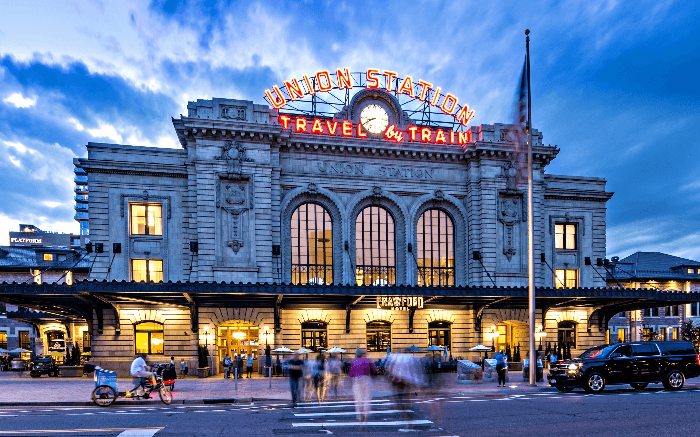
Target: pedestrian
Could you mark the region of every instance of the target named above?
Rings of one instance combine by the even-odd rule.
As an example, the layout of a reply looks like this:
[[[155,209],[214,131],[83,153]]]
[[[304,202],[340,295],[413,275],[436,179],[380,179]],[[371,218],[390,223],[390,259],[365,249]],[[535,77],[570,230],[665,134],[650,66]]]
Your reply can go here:
[[[232,361],[230,355],[227,353],[223,360],[224,376],[225,379],[228,379],[230,375],[231,365],[232,367]]]
[[[252,374],[253,366],[253,362],[254,360],[251,353],[247,356],[246,365],[247,378],[251,378]]]
[[[331,356],[328,361],[327,365],[330,381],[330,388],[333,392],[335,397],[338,397],[338,389],[341,382],[341,372],[342,372],[340,360],[336,357]]]
[[[299,382],[303,375],[304,361],[300,358],[300,354],[298,352],[294,352],[293,356],[288,362],[288,366],[290,385],[292,401],[294,408],[299,401],[300,397]]]
[[[183,376],[185,375],[185,370],[186,368],[184,359],[181,359],[180,368],[180,375]]]
[[[326,386],[325,382],[326,376],[326,370],[325,363],[323,355],[320,352],[316,360],[316,366],[314,366],[314,371],[313,380],[318,402],[320,404],[325,397],[325,392]]]
[[[238,377],[239,379],[242,378],[243,368],[243,354],[239,355],[237,360],[236,363]]]
[[[355,403],[357,417],[359,422],[367,421],[370,411],[371,404],[370,403],[371,394],[370,387],[370,382],[372,371],[377,372],[375,365],[363,355],[365,354],[358,350],[357,357],[353,360],[348,376],[352,378],[352,386]]]
[[[504,388],[506,385],[507,361],[507,357],[503,349],[501,349],[495,358],[496,362],[496,368],[498,375],[498,386],[501,387],[501,383]]]
[[[171,356],[170,361],[171,367],[172,365],[173,371],[175,368],[175,363],[174,358],[175,357]]]

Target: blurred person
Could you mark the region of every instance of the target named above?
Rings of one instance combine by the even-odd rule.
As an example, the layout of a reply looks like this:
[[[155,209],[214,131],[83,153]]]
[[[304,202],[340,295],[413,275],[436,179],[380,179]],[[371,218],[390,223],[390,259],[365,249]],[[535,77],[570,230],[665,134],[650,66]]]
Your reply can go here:
[[[304,362],[301,358],[299,352],[294,352],[293,356],[288,360],[288,366],[290,385],[292,401],[294,408],[300,400],[300,393],[299,382],[303,375]]]
[[[425,368],[425,361],[407,354],[396,353],[390,355],[387,361],[386,370],[396,391],[397,405],[406,405],[408,402],[408,397],[413,388],[423,387],[426,385]],[[404,419],[408,420],[408,414],[409,410],[404,409],[403,413]]]
[[[237,375],[238,379],[242,378],[243,370],[243,354],[242,354],[240,355],[239,355],[236,361]]]
[[[319,404],[323,401],[325,397],[326,385],[326,378],[327,374],[326,369],[326,364],[323,356],[320,352],[316,359],[316,364],[314,369],[315,373],[313,378],[314,382],[314,386],[316,393],[317,399]]]
[[[185,368],[186,368],[184,359],[181,359],[180,368],[180,375],[183,376],[184,376],[185,372]]]
[[[231,365],[232,367],[232,361],[230,355],[227,353],[224,358],[222,363],[224,368],[224,379],[228,379],[230,375]]]
[[[364,422],[368,420],[371,407],[371,397],[370,382],[372,371],[377,372],[377,368],[370,360],[365,357],[363,352],[357,352],[358,357],[353,360],[350,368],[349,375],[352,379],[352,387],[355,403],[357,417],[359,422]]]
[[[496,368],[498,376],[498,387],[505,387],[506,385],[507,361],[507,357],[504,350],[502,348],[495,357],[496,363]]]
[[[304,373],[301,388],[302,396],[305,402],[310,402],[312,398],[315,391],[315,386],[314,381],[316,373],[317,362],[314,360],[304,359]]]
[[[329,376],[329,390],[333,390],[334,396],[338,398],[338,389],[340,385],[342,376],[342,365],[340,360],[331,356],[329,359],[327,364]]]
[[[139,378],[138,384],[130,392],[137,392],[142,386],[145,382],[146,378],[150,378],[154,387],[156,383],[155,376],[151,369],[145,361],[147,354],[141,353],[136,356],[132,363],[130,367],[130,372],[133,378]],[[150,398],[144,386],[144,399]]]

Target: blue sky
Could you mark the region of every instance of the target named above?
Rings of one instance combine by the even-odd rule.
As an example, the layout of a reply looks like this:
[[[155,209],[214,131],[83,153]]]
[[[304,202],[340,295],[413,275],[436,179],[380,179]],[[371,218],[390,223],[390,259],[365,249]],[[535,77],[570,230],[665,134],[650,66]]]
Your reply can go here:
[[[216,97],[243,98],[263,103],[263,90],[290,77],[344,66],[355,72],[376,67],[426,79],[459,97],[477,111],[472,124],[510,122],[515,91],[524,56],[524,29],[531,29],[533,126],[543,132],[545,141],[562,149],[547,173],[603,177],[615,195],[608,205],[608,256],[626,256],[636,251],[659,251],[700,261],[700,140],[700,8],[692,1],[528,1],[380,2],[322,1],[266,2],[196,1],[113,2],[111,1],[5,2],[0,20],[0,152],[4,157],[0,162],[0,245],[8,244],[8,233],[22,223],[32,223],[46,230],[78,232],[74,217],[72,158],[85,156],[88,140],[148,146],[179,147],[170,119],[186,112],[187,100]]]

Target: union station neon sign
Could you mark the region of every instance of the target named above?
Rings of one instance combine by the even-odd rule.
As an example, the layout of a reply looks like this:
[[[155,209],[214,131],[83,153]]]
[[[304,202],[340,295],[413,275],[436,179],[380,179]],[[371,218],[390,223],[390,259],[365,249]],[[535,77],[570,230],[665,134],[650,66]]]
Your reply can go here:
[[[453,117],[455,121],[466,127],[474,115],[474,110],[470,110],[467,104],[460,105],[458,98],[452,94],[441,94],[440,87],[436,87],[431,83],[421,80],[416,81],[409,75],[400,80],[398,73],[385,70],[381,72],[377,69],[367,69],[364,74],[365,80],[364,89],[384,89],[388,92],[406,95],[437,108],[446,115]],[[279,109],[294,101],[315,95],[320,92],[328,92],[334,89],[341,90],[354,88],[349,69],[336,69],[335,75],[327,70],[320,71],[310,77],[303,74],[301,81],[296,78],[284,81],[283,87],[286,95],[279,86],[275,85],[265,91],[266,98],[275,109]],[[285,129],[292,129],[298,133],[305,133],[363,138],[368,136],[361,124],[354,124],[348,120],[339,122],[323,119],[311,119],[281,115],[280,122]],[[463,145],[469,142],[469,133],[439,129],[433,130],[426,127],[408,126],[404,132],[395,125],[389,125],[382,134],[386,139],[400,142],[410,137],[410,141],[416,141],[439,144],[458,144]]]

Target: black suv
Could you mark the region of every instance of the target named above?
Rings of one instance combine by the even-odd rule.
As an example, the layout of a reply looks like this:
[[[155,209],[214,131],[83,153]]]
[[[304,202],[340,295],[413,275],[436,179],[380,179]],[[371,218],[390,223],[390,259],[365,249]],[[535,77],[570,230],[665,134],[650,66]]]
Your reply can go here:
[[[56,377],[59,373],[59,369],[54,358],[50,356],[44,357],[37,358],[31,363],[30,368],[30,377],[39,377],[44,374],[46,374],[50,377]]]
[[[678,390],[682,388],[686,378],[700,377],[700,357],[691,342],[675,341],[663,342],[653,341],[651,342],[638,342],[599,346],[588,350],[576,359],[561,361],[551,364],[548,382],[560,391],[568,392],[577,387],[582,387],[587,391],[593,393],[602,392],[607,384],[629,384],[636,389],[645,389],[649,383],[662,383],[667,390]]]

